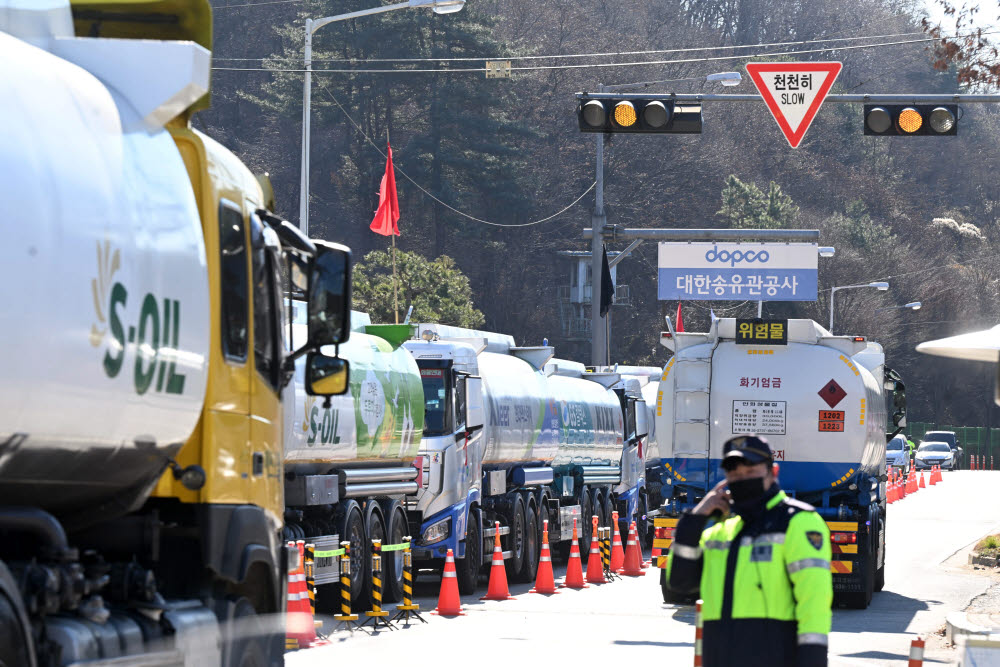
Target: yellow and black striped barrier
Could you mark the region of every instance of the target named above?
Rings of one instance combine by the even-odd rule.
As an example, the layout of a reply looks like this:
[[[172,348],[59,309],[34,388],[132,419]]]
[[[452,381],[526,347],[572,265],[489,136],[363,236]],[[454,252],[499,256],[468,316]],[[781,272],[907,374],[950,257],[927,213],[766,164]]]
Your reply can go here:
[[[317,633],[322,627],[322,621],[316,619],[316,607],[315,560],[315,545],[308,542],[305,546],[305,559],[304,564],[305,580],[309,603],[310,611]]]
[[[372,540],[372,553],[371,610],[364,613],[367,619],[363,622],[362,626],[372,622],[372,627],[376,632],[380,624],[391,630],[395,629],[387,617],[390,613],[382,610],[382,569],[381,540]]]
[[[598,529],[598,538],[602,567],[606,580],[609,581],[620,577],[611,570],[611,543],[612,529],[608,527]]]
[[[413,588],[413,564],[411,546],[411,536],[405,536],[403,545],[397,545],[403,547],[403,603],[395,607],[397,611],[392,620],[397,622],[400,618],[408,624],[411,617],[414,617],[424,623],[428,622],[419,614],[419,604],[412,602]]]
[[[351,612],[351,601],[352,593],[351,588],[350,541],[341,542],[340,569],[341,614],[333,616],[337,623],[338,630],[342,625],[353,631],[359,617]]]

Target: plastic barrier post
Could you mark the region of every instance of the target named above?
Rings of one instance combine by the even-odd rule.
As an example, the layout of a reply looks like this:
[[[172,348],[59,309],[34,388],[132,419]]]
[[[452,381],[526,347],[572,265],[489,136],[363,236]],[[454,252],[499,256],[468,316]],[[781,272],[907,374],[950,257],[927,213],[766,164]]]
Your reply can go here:
[[[694,656],[693,667],[701,667],[702,663],[703,635],[702,600],[697,600],[695,609],[696,613],[695,628]]]
[[[390,613],[382,610],[382,569],[381,540],[372,540],[372,551],[371,610],[364,613],[367,617],[362,626],[372,621],[372,631],[377,631],[380,624],[391,630],[395,629],[387,618]]]
[[[334,616],[334,620],[337,621],[336,630],[345,625],[348,630],[353,631],[357,623],[359,617],[351,613],[351,603],[352,593],[351,586],[350,541],[341,542],[341,546],[344,552],[340,558],[340,582],[341,604],[341,614]]]
[[[410,618],[412,617],[417,619],[424,623],[428,622],[419,614],[419,604],[413,603],[412,598],[413,581],[412,564],[412,553],[411,549],[412,537],[408,536],[403,538],[405,546],[403,553],[403,603],[396,606],[397,612],[392,620],[397,621],[401,619],[408,625]]]

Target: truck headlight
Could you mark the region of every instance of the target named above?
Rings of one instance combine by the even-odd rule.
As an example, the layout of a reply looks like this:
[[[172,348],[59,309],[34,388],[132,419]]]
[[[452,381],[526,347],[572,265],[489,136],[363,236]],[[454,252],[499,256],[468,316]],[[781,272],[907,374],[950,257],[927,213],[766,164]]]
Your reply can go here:
[[[450,533],[450,528],[451,518],[449,517],[432,524],[424,530],[421,537],[421,541],[426,544],[437,542],[447,537]]]

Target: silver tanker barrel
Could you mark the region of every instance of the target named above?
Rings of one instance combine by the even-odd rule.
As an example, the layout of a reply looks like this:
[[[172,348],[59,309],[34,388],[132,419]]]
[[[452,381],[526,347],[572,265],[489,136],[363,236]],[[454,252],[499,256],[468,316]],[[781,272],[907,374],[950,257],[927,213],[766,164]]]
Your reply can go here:
[[[0,251],[0,283],[6,286],[0,324],[4,338],[0,359],[0,504],[40,507],[62,517],[113,500],[126,512],[130,503],[144,500],[171,456],[175,455],[197,426],[206,389],[209,348],[209,284],[199,214],[186,167],[168,131],[147,124],[128,98],[113,91],[84,69],[0,31],[0,62],[8,104],[0,111],[0,198],[4,203],[4,242]]]

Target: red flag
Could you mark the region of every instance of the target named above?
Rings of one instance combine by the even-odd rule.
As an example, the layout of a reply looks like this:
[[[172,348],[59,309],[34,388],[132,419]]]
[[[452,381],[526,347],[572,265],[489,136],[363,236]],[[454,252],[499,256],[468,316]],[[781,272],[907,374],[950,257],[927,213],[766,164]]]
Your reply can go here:
[[[392,158],[392,148],[387,142],[387,160],[385,172],[381,181],[379,205],[369,229],[382,236],[400,235],[397,223],[400,217]]]
[[[684,332],[681,308],[681,302],[678,302],[676,317],[676,332]]]

